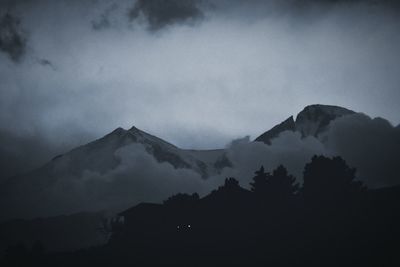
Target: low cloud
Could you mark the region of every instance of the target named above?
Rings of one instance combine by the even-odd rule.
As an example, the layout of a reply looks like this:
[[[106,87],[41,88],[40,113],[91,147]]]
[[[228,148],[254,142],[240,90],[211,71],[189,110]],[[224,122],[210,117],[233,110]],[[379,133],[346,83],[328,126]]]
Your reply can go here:
[[[7,192],[3,192],[1,197],[5,197],[7,201],[1,201],[0,205],[1,213],[0,220],[6,218],[48,216],[73,213],[83,211],[96,211],[100,210],[119,211],[142,202],[161,202],[173,194],[180,193],[192,193],[197,192],[203,195],[210,191],[222,181],[219,179],[205,180],[197,173],[188,169],[175,169],[170,163],[160,163],[151,155],[145,149],[141,144],[133,144],[118,149],[114,154],[120,163],[114,168],[103,173],[87,170],[77,175],[66,174],[52,175],[53,171],[60,167],[56,164],[54,169],[42,169],[39,173],[40,177],[36,177],[37,174],[33,173],[27,178],[22,178],[13,189],[13,184],[8,184]]]
[[[326,132],[316,138],[310,137],[302,139],[299,133],[287,131],[280,134],[277,138],[273,139],[271,145],[256,142],[251,144],[247,138],[247,143],[243,140],[234,142],[228,150],[229,157],[236,167],[235,171],[239,177],[244,177],[263,163],[267,170],[271,170],[281,163],[287,166],[288,170],[297,177],[299,182],[302,182],[302,173],[305,163],[309,162],[312,155],[339,156],[343,157],[350,166],[357,169],[356,177],[372,188],[396,185],[400,184],[398,164],[398,153],[400,149],[400,129],[391,125],[387,120],[380,118],[373,119],[366,115],[359,113],[339,118],[331,122]]]
[[[50,159],[51,155],[55,152],[45,144],[47,143],[35,136],[19,136],[15,134],[4,131],[0,131],[0,170],[1,168],[0,182],[2,182],[11,176],[21,174],[32,169],[40,164],[43,164]]]
[[[304,165],[310,161],[313,155],[329,155],[320,141],[313,137],[301,138],[301,134],[297,132],[285,131],[276,138],[271,140],[271,146],[260,142],[251,142],[248,137],[236,140],[227,148],[227,155],[234,167],[225,169],[221,175],[225,177],[232,176],[238,179],[243,187],[248,187],[251,180],[254,175],[254,171],[258,170],[262,164],[269,172],[282,164],[288,169],[289,173],[293,174],[301,184]]]
[[[6,207],[0,205],[2,211],[0,219],[5,218],[48,216],[86,211],[110,210],[119,211],[142,202],[160,202],[177,193],[192,193],[196,192],[203,196],[220,186],[226,177],[235,177],[243,187],[248,187],[255,171],[263,164],[266,169],[271,171],[280,164],[284,164],[288,168],[289,172],[295,175],[301,180],[301,175],[304,164],[308,162],[314,154],[324,154],[322,144],[314,137],[302,139],[300,133],[284,132],[269,145],[257,142],[250,142],[249,137],[233,141],[227,149],[227,156],[234,166],[233,168],[225,168],[220,175],[213,176],[205,180],[195,171],[188,169],[176,169],[170,164],[165,162],[161,163],[148,153],[141,144],[132,144],[121,148],[114,152],[114,156],[118,164],[104,171],[85,170],[81,173],[74,174],[63,169],[69,169],[65,164],[72,164],[68,157],[40,170],[25,177],[21,177],[13,183],[7,185],[7,190],[0,195],[4,198],[0,203],[7,203]],[[91,160],[105,161],[101,158],[96,158]]]
[[[326,135],[327,139],[326,144],[327,149],[333,153],[341,156],[347,161],[349,165],[357,168],[357,177],[371,187],[377,187],[395,185],[400,183],[399,169],[398,162],[400,147],[400,129],[392,126],[387,120],[380,118],[371,118],[362,114],[354,114],[337,119],[330,124],[330,128]]]
[[[38,167],[45,164],[57,155],[66,151],[75,144],[60,142],[57,144],[50,142],[48,138],[44,137],[39,133],[35,132],[28,133],[23,131],[19,133],[17,131],[11,132],[4,129],[0,129],[0,167],[1,171],[0,176],[0,184],[13,176],[21,175]]]
[[[35,173],[14,184],[16,188],[9,187],[1,194],[8,201],[0,201],[0,203],[7,203],[7,207],[1,207],[3,217],[25,217],[46,216],[73,213],[81,211],[91,211],[104,210],[119,211],[142,202],[159,202],[176,193],[189,193],[198,192],[202,197],[222,184],[225,177],[235,177],[243,187],[248,188],[255,171],[263,165],[269,173],[282,163],[287,168],[289,173],[295,176],[301,185],[305,163],[311,162],[312,155],[324,155],[330,157],[339,155],[345,159],[348,165],[357,169],[357,178],[371,188],[395,185],[399,184],[397,161],[397,154],[400,149],[400,131],[385,120],[378,118],[372,119],[362,114],[346,115],[333,121],[325,133],[317,138],[312,136],[304,138],[297,132],[285,131],[271,141],[270,145],[259,142],[251,142],[250,137],[234,140],[226,149],[226,155],[234,167],[223,168],[221,173],[203,180],[198,173],[189,169],[176,169],[170,164],[165,162],[161,163],[148,153],[141,144],[132,144],[118,149],[114,154],[117,163],[114,167],[101,171],[85,170],[74,175],[69,172],[56,171],[65,167],[55,164],[50,170],[46,167],[39,172],[40,179],[35,179]],[[68,164],[68,160],[60,160],[60,164]]]
[[[301,138],[300,133],[288,131],[283,132],[268,145],[260,142],[250,142],[248,137],[234,141],[228,149],[228,156],[235,168],[226,170],[223,174],[227,176],[233,176],[243,179],[243,185],[247,185],[253,172],[262,165],[270,172],[280,164],[285,165],[290,173],[297,177],[298,182],[302,183],[304,165],[311,160],[312,155],[339,156],[345,159],[348,165],[357,169],[356,177],[371,188],[375,188],[400,184],[398,161],[398,154],[400,150],[400,129],[391,125],[387,120],[380,118],[372,118],[360,113],[344,116],[331,122],[326,132],[316,138],[312,137]]]
[[[381,8],[395,6],[393,1],[367,1],[368,5],[355,1],[242,1],[236,0],[212,1],[215,9],[204,9],[202,1],[120,1],[115,11],[109,1],[45,1],[13,5],[6,20],[1,15],[0,40],[0,54],[22,64],[12,64],[7,60],[0,61],[0,124],[5,133],[0,138],[1,177],[23,172],[47,161],[57,154],[94,139],[120,126],[129,128],[133,125],[184,148],[218,148],[231,139],[248,134],[254,137],[312,102],[344,106],[376,116],[383,116],[398,125],[399,119],[399,21],[397,11]],[[280,163],[286,164],[290,172],[301,180],[303,164],[311,159],[312,154],[342,155],[350,165],[358,168],[358,176],[372,186],[396,184],[395,152],[398,148],[397,132],[384,121],[365,118],[358,128],[348,119],[333,123],[327,139],[302,139],[295,133],[283,133],[269,146],[244,139],[231,145],[227,153],[237,169],[225,169],[221,176],[211,178],[204,184],[193,183],[201,190],[215,188],[225,176],[235,176],[246,187],[254,172],[262,164],[270,171]],[[111,192],[122,190],[121,184],[127,183],[127,192],[110,196],[111,206],[138,201],[155,200],[170,194],[175,183],[179,191],[192,191],[192,187],[184,185],[177,177],[194,177],[198,175],[187,170],[179,170],[177,175],[170,165],[156,165],[145,153],[143,157],[151,168],[140,177],[132,176],[141,166],[123,164],[105,174],[86,172],[84,177],[60,178],[49,191],[62,195],[62,188],[71,188],[70,197],[64,195],[64,211],[78,211],[80,201],[89,209],[109,206],[101,194],[92,193],[90,198],[84,194],[91,186],[106,189],[109,182]],[[156,198],[156,190],[141,183],[165,179],[170,183],[165,193]],[[35,64],[25,59],[27,37],[21,29],[20,18],[29,33],[29,46]],[[140,27],[128,27],[127,8],[133,25],[144,21],[150,32]],[[302,2],[309,3],[304,13],[293,7]],[[166,27],[169,31],[159,36],[153,32]],[[201,21],[199,27],[178,27]],[[310,8],[319,3],[331,9]],[[58,71],[52,70],[53,61]],[[47,209],[57,211],[55,206]]]

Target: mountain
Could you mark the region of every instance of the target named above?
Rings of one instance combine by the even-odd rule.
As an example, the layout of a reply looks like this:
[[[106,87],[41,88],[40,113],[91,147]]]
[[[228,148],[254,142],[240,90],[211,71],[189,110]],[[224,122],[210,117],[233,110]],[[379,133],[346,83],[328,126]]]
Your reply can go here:
[[[219,172],[224,166],[217,165],[224,157],[224,150],[210,150],[202,151],[181,149],[155,136],[149,134],[134,127],[128,130],[122,128],[118,128],[102,138],[73,150],[65,154],[55,157],[50,165],[52,169],[62,166],[63,170],[70,174],[79,174],[86,170],[92,170],[102,173],[116,167],[120,163],[115,154],[116,150],[131,144],[141,144],[149,154],[150,154],[159,162],[165,162],[169,163],[175,168],[185,168],[194,170],[204,178]]]
[[[189,150],[181,149],[159,138],[149,134],[134,127],[128,130],[122,128],[118,128],[101,138],[82,146],[76,148],[64,154],[55,156],[52,160],[43,166],[25,175],[9,179],[8,183],[15,183],[15,180],[22,179],[28,176],[41,176],[44,183],[45,177],[51,179],[55,176],[62,176],[66,175],[73,176],[79,176],[85,171],[93,171],[102,174],[114,168],[120,164],[120,159],[116,156],[116,152],[120,149],[129,145],[136,144],[142,145],[148,153],[154,157],[159,162],[165,162],[169,163],[175,168],[185,168],[193,170],[200,174],[204,178],[217,173],[224,167],[229,166],[229,162],[225,161],[224,149],[208,150]]]
[[[234,167],[229,157],[229,149],[201,150],[194,150],[182,149],[157,137],[133,127],[129,130],[118,128],[99,139],[76,148],[64,154],[56,156],[49,162],[43,166],[25,174],[11,178],[0,186],[0,220],[15,218],[34,218],[40,216],[54,216],[64,214],[70,214],[82,211],[94,211],[103,209],[110,206],[120,208],[127,205],[132,205],[132,202],[154,200],[154,195],[166,192],[165,187],[169,187],[175,190],[187,190],[188,186],[177,188],[176,184],[196,184],[187,180],[187,176],[194,172],[204,179],[219,175],[225,167]],[[355,113],[352,111],[341,107],[321,105],[306,106],[297,116],[295,120],[291,117],[259,136],[255,141],[263,142],[268,144],[283,131],[299,131],[303,137],[311,135],[316,137],[325,130],[331,121],[339,117]],[[151,165],[142,166],[133,155],[126,155],[121,159],[120,151],[130,146],[132,151],[137,151],[159,163],[167,163],[168,170],[159,166]],[[120,169],[134,164],[137,168],[121,174]],[[163,186],[159,186],[159,181],[151,180],[152,175],[158,179],[167,181]],[[131,195],[132,187],[138,192],[147,192],[140,195]],[[150,175],[151,168],[159,168],[161,172],[155,172]],[[180,176],[174,177],[175,170],[179,170]],[[169,180],[167,175],[174,176]],[[152,194],[153,198],[148,195]]]
[[[4,218],[33,218],[37,216],[52,216],[81,211],[83,204],[73,197],[79,185],[84,181],[85,174],[91,172],[101,176],[111,172],[121,164],[121,159],[118,155],[118,151],[130,145],[142,146],[144,150],[159,163],[168,163],[176,169],[185,169],[192,170],[197,173],[204,179],[210,176],[219,174],[222,169],[231,165],[223,149],[207,150],[189,150],[179,148],[155,136],[133,127],[128,130],[118,128],[101,138],[82,146],[76,148],[64,154],[55,157],[45,165],[28,173],[11,178],[1,185],[0,192],[0,221]],[[54,201],[61,198],[59,193],[54,195],[54,188],[66,194],[70,191],[71,200]],[[35,207],[29,208],[29,204]]]
[[[293,116],[290,116],[290,117],[281,123],[275,126],[271,129],[267,131],[255,139],[254,141],[261,142],[263,142],[267,144],[271,144],[271,140],[276,137],[281,133],[284,131],[295,131],[296,129],[296,124],[293,118]]]
[[[255,139],[255,141],[262,142],[267,144],[271,144],[271,140],[277,136],[284,131],[295,131],[300,132],[302,137],[312,136],[316,137],[327,129],[329,123],[337,118],[348,115],[354,114],[355,112],[339,106],[323,105],[318,104],[316,105],[310,105],[305,107],[297,116],[295,121],[292,116],[283,122],[275,126]]]

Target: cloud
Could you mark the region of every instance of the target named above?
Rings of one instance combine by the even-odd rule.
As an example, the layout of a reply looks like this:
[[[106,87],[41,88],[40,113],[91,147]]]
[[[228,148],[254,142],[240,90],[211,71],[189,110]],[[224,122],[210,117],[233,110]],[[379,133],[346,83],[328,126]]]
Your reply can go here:
[[[362,114],[354,114],[337,119],[330,124],[329,130],[326,134],[326,147],[333,153],[341,156],[347,161],[349,165],[357,168],[357,177],[371,187],[378,187],[396,185],[400,184],[400,170],[398,164],[398,156],[400,149],[400,129],[392,126],[387,120],[380,118],[371,118]]]
[[[139,144],[132,144],[124,147],[116,151],[115,156],[119,158],[121,163],[113,170],[103,175],[91,172],[84,173],[81,179],[85,186],[86,190],[85,194],[95,198],[91,203],[97,203],[98,205],[116,207],[120,208],[124,206],[128,207],[134,203],[138,203],[143,201],[160,202],[173,194],[181,192],[193,193],[196,192],[203,194],[210,189],[205,181],[201,178],[199,174],[191,170],[185,169],[175,169],[170,163],[159,163],[152,155],[148,154],[143,146]]]
[[[178,0],[138,0],[133,7],[129,12],[129,16],[130,20],[135,20],[141,17],[145,19],[149,26],[150,30],[158,30],[163,28],[167,26],[179,23],[192,23],[197,20],[201,19],[203,17],[203,13],[199,6],[201,1],[197,0],[188,0],[184,1]]]
[[[11,132],[4,129],[0,129],[0,183],[1,183],[16,175],[21,175],[38,167],[46,163],[59,154],[68,150],[71,146],[71,144],[60,142],[54,143],[42,135],[38,132],[34,132],[28,133],[24,131],[18,132],[19,131]]]
[[[227,150],[227,154],[235,169],[226,169],[223,175],[239,177],[247,185],[253,171],[263,165],[270,172],[280,164],[285,165],[301,184],[304,165],[311,160],[312,155],[341,156],[352,167],[357,169],[356,177],[371,188],[400,185],[398,162],[398,154],[400,150],[400,129],[391,125],[387,120],[380,118],[373,119],[366,115],[359,113],[344,116],[332,121],[326,131],[317,138],[311,137],[302,138],[299,132],[285,131],[271,141],[271,145],[258,142],[250,142],[248,137],[234,141]]]
[[[81,175],[64,174],[52,175],[51,173],[59,167],[55,166],[53,170],[42,169],[38,178],[35,173],[24,178],[13,188],[14,183],[8,184],[7,191],[1,193],[2,200],[0,204],[0,220],[6,218],[22,217],[29,218],[40,216],[48,216],[73,213],[81,211],[92,211],[107,210],[117,212],[142,202],[160,202],[172,195],[180,192],[185,193],[197,192],[204,195],[213,189],[222,180],[217,178],[209,181],[203,180],[198,173],[187,169],[175,169],[170,163],[160,163],[151,155],[145,149],[141,144],[133,144],[121,148],[114,153],[120,163],[114,168],[103,173],[86,170]]]
[[[2,218],[46,216],[79,212],[104,210],[119,211],[142,202],[159,202],[176,193],[189,193],[198,192],[202,197],[222,184],[225,177],[235,177],[243,187],[248,188],[255,172],[262,164],[269,173],[282,163],[295,178],[302,184],[304,166],[314,155],[337,156],[343,157],[349,165],[357,169],[357,178],[372,188],[396,185],[400,183],[398,176],[397,155],[400,148],[400,131],[385,120],[378,118],[372,119],[362,113],[344,116],[332,121],[325,133],[318,138],[311,136],[303,138],[299,132],[285,131],[272,140],[270,145],[259,142],[251,142],[248,136],[231,142],[226,149],[226,156],[234,166],[224,168],[221,173],[205,180],[197,173],[189,169],[176,169],[169,163],[160,163],[139,144],[131,144],[118,149],[114,154],[117,164],[113,167],[102,171],[86,170],[79,174],[57,171],[64,169],[63,164],[68,164],[68,159],[56,162],[50,169],[45,166],[38,174],[34,173],[8,185],[6,191],[0,194],[3,198],[0,203],[8,203],[0,206]]]
[[[27,39],[24,35],[20,28],[20,19],[9,13],[7,13],[0,17],[0,51],[7,54],[11,60],[15,62],[19,62],[22,58],[26,52]]]
[[[207,194],[222,184],[225,178],[233,176],[239,180],[242,186],[248,187],[255,171],[263,164],[266,169],[271,171],[282,163],[301,181],[301,174],[305,163],[309,161],[314,154],[320,154],[324,153],[321,143],[313,137],[302,139],[300,133],[284,132],[278,138],[273,140],[270,146],[259,142],[250,142],[248,137],[233,141],[227,149],[227,156],[233,164],[233,168],[225,168],[221,174],[204,179],[195,171],[188,169],[175,169],[171,164],[158,162],[153,156],[149,154],[141,144],[132,144],[118,149],[114,154],[116,165],[103,171],[85,170],[81,173],[76,174],[72,171],[61,171],[67,168],[63,164],[72,164],[72,159],[65,158],[59,161],[55,160],[52,165],[43,167],[38,171],[8,181],[2,188],[0,205],[1,213],[0,219],[20,217],[29,218],[40,216],[49,216],[79,212],[104,210],[119,211],[142,202],[159,202],[176,193],[192,193],[196,192],[203,196]],[[100,158],[93,158],[98,163],[105,160]],[[29,155],[27,159],[33,156]]]
[[[309,162],[313,155],[329,155],[324,146],[319,140],[313,137],[302,138],[299,132],[286,131],[281,133],[278,137],[271,140],[271,146],[261,142],[250,142],[250,139],[247,137],[233,141],[227,149],[227,155],[229,159],[233,164],[233,168],[227,168],[222,172],[221,176],[226,177],[232,176],[238,179],[243,187],[248,187],[251,180],[254,175],[254,171],[258,170],[262,164],[267,171],[272,172],[275,168],[282,164],[287,168],[289,172],[295,176],[298,182],[302,183],[302,174],[305,164]]]
[[[200,2],[194,2],[194,11],[182,14],[202,14],[189,17],[169,12],[159,16],[159,10],[154,11],[150,1],[139,1],[135,22],[143,19],[150,25],[153,19],[155,28],[168,26],[168,31],[161,35],[153,34],[140,27],[128,27],[126,9],[133,9],[131,0],[124,5],[118,1],[119,9],[107,17],[112,26],[108,30],[94,31],[91,26],[110,5],[108,1],[39,1],[16,6],[18,16],[29,34],[29,48],[42,58],[56,63],[57,71],[53,71],[46,62],[24,60],[17,64],[11,64],[6,60],[0,60],[0,126],[9,137],[1,139],[3,149],[2,164],[6,175],[27,170],[22,167],[31,163],[37,166],[56,155],[107,133],[120,126],[129,128],[133,125],[184,148],[212,148],[221,147],[230,140],[249,133],[253,138],[311,103],[321,103],[344,106],[376,116],[382,116],[397,124],[400,120],[399,91],[399,16],[378,4],[371,9],[371,5],[333,5],[324,12],[311,8],[299,15],[287,11],[298,11],[288,2],[285,10],[281,1],[212,1],[216,9],[205,9]],[[300,157],[298,167],[282,156],[290,167],[290,172],[301,178],[301,165],[312,152],[322,152],[315,140],[309,152]],[[257,146],[253,149],[274,166],[273,155],[288,155],[283,152],[278,153],[275,147]],[[249,179],[258,164],[269,164],[256,159],[244,174],[237,173],[237,178]],[[237,166],[245,166],[246,159],[232,148],[231,155]],[[203,22],[196,27],[178,27],[182,23],[190,23],[194,20]],[[292,135],[288,140],[297,140],[294,147],[303,147],[303,141]],[[24,151],[25,138],[29,140],[30,153]],[[13,141],[8,141],[14,136],[19,136]],[[362,164],[355,160],[352,164]]]
[[[302,9],[311,9],[317,7],[331,7],[340,6],[365,5],[374,6],[395,7],[399,7],[398,1],[394,0],[328,0],[266,0],[255,0],[251,1],[241,0],[221,0],[217,1],[209,1],[219,8],[226,8],[238,6],[242,7],[247,7],[252,6],[256,8],[275,9],[274,11],[281,9],[292,9],[298,11]]]
[[[400,185],[398,162],[398,153],[400,149],[400,129],[391,125],[387,120],[380,118],[372,118],[360,113],[339,117],[330,123],[328,129],[317,138],[311,137],[302,138],[299,132],[284,131],[277,137],[273,139],[270,146],[259,142],[250,142],[248,137],[234,141],[228,149],[227,154],[235,169],[227,169],[224,175],[229,176],[233,175],[245,180],[244,184],[248,184],[248,179],[254,170],[263,165],[270,171],[280,164],[285,165],[291,173],[295,175],[300,183],[302,182],[302,174],[304,166],[310,160],[313,155],[340,156],[351,166],[357,169],[356,177],[371,188]]]
[[[4,131],[0,131],[0,170],[1,168],[0,183],[11,176],[21,174],[45,162],[50,159],[51,152],[47,151],[48,149],[43,140],[39,140],[34,137],[24,136],[20,136]]]
[[[111,15],[117,10],[119,6],[115,3],[113,3],[102,12],[97,19],[93,20],[92,21],[92,28],[95,30],[103,30],[111,27],[112,25]]]
[[[55,66],[50,60],[46,59],[38,59],[38,63],[43,66],[48,67],[50,67],[53,71],[54,69],[54,71],[58,69]]]

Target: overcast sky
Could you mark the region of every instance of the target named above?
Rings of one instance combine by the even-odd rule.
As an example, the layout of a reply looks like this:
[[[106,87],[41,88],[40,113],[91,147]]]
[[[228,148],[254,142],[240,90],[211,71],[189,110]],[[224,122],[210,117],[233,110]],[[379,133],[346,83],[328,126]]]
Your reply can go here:
[[[400,48],[399,5],[393,1],[322,1],[302,0],[272,1],[197,1],[157,0],[125,1],[98,0],[72,1],[39,0],[35,1],[0,1],[0,153],[1,165],[10,167],[10,173],[21,168],[20,163],[11,163],[12,157],[25,160],[23,164],[30,167],[70,148],[102,136],[120,126],[126,128],[133,126],[158,136],[178,146],[186,148],[210,148],[223,147],[233,139],[247,135],[254,138],[291,115],[295,115],[307,105],[317,103],[337,105],[388,119],[394,126],[400,123]]]

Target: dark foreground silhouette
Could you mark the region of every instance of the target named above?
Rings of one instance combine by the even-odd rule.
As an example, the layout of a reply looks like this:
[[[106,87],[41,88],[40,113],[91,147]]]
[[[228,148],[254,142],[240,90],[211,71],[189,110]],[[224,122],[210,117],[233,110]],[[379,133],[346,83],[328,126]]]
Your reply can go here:
[[[266,172],[263,167],[256,171],[250,190],[243,189],[235,178],[227,178],[224,185],[201,199],[198,195],[179,194],[172,196],[162,204],[142,203],[123,212],[104,226],[104,231],[110,231],[111,237],[106,245],[78,251],[61,253],[46,253],[40,243],[36,243],[29,249],[22,245],[10,246],[0,265],[5,266],[72,266],[127,265],[134,266],[155,265],[208,266],[234,265],[295,266],[400,266],[400,187],[369,190],[360,182],[355,180],[355,169],[349,168],[343,159],[336,157],[331,159],[316,155],[304,170],[304,183],[302,187],[295,183],[295,178],[287,173],[284,167],[280,166],[271,173]]]

